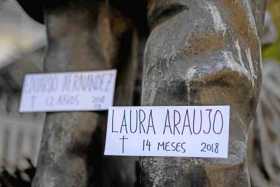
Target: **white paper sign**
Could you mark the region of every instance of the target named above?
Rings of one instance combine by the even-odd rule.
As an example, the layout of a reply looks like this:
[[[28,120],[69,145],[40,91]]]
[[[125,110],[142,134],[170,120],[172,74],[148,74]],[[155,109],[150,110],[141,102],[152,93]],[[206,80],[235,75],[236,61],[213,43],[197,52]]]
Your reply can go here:
[[[132,156],[155,156],[178,157],[198,157],[221,158],[228,158],[228,152],[229,130],[230,110],[230,106],[176,106],[168,107],[162,106],[158,107],[111,107],[109,110],[105,151],[105,155]]]
[[[107,110],[113,103],[114,92],[116,77],[116,70],[108,70],[104,71],[81,72],[61,73],[35,74],[30,74],[25,76],[20,108],[20,112],[43,112],[66,111],[92,111]]]

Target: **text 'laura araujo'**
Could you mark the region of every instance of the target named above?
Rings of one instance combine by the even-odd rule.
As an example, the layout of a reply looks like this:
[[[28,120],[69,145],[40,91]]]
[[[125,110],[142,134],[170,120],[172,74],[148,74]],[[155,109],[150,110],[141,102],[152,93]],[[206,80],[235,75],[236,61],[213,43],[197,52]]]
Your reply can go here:
[[[228,154],[229,122],[230,116],[230,106],[173,106],[167,107],[163,106],[155,107],[111,107],[109,111],[107,129],[107,133],[105,149],[105,155],[142,156],[163,156],[186,157],[205,157],[226,158]]]

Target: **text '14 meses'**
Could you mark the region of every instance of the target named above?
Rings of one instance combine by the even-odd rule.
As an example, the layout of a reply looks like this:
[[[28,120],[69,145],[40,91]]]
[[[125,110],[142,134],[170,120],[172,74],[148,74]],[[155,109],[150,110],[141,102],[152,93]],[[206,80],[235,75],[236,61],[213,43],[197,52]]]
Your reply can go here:
[[[230,106],[174,106],[170,107],[160,106],[154,106],[152,107],[111,107],[109,110],[105,151],[105,155],[134,156],[161,156],[184,157],[198,157],[221,158],[227,158],[228,154],[229,127],[230,113]]]

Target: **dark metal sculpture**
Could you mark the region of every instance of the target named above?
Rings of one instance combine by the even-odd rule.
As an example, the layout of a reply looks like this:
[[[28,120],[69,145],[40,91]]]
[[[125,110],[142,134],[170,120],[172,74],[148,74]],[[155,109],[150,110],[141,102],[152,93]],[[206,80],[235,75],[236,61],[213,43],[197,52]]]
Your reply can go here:
[[[260,27],[263,17],[263,13],[259,7],[265,1],[231,0],[193,0],[177,1],[155,0],[149,2],[149,19],[153,25],[153,29],[146,43],[142,98],[142,105],[231,105],[229,159],[157,158],[141,158],[141,186],[241,186],[250,186],[246,162],[248,128],[252,122],[258,99],[261,80],[261,58],[259,36]]]
[[[261,34],[265,0],[191,0],[105,1],[87,1],[83,0],[61,1],[52,0],[45,3],[45,22],[47,26],[48,40],[48,48],[45,64],[45,72],[56,72],[94,70],[116,68],[118,72],[117,91],[115,101],[115,105],[132,105],[133,92],[137,71],[137,62],[141,54],[143,41],[146,41],[144,56],[144,64],[142,96],[142,105],[231,105],[229,159],[166,158],[157,158],[149,157],[140,159],[137,169],[137,186],[219,186],[250,186],[246,162],[248,128],[252,122],[258,100],[261,78],[261,61],[259,35]],[[103,157],[103,152],[106,117],[106,113],[96,112],[75,112],[71,113],[48,113],[45,126],[37,174],[33,187],[88,186],[133,186],[136,180],[134,169],[134,159],[107,157]]]

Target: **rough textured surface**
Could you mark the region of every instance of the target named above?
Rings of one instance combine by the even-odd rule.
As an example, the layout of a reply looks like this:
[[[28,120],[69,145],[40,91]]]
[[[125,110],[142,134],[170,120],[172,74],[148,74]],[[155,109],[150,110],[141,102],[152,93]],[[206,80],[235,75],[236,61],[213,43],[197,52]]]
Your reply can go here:
[[[246,187],[250,185],[247,169],[246,160],[248,129],[252,121],[258,100],[261,78],[261,62],[259,36],[262,30],[263,12],[266,0],[148,0],[147,4],[150,33],[146,45],[144,61],[142,105],[194,105],[231,104],[230,141],[229,159],[147,158],[140,158],[138,173],[138,186],[197,186],[201,187],[212,186],[218,187],[233,186]],[[104,1],[58,0],[51,0],[46,3],[45,18],[47,26],[49,43],[45,65],[45,72],[52,72],[90,70],[115,68],[119,69],[117,93],[115,104],[122,105],[131,104],[135,74],[137,54],[137,44],[138,40],[135,34],[135,29],[148,35],[146,31],[134,26],[138,19],[131,19],[136,8],[129,11],[130,6],[137,4],[133,1],[126,1],[120,7],[118,0]],[[105,113],[90,112],[76,113],[49,113],[47,116],[39,162],[39,167],[33,187],[85,186],[132,186],[135,180],[133,160],[103,157],[104,136],[106,117]],[[142,18],[147,16],[143,10]]]
[[[79,71],[100,70],[114,68],[118,69],[118,75],[115,105],[130,105],[132,101],[134,83],[136,76],[137,58],[137,40],[133,26],[129,24],[129,20],[123,17],[119,12],[112,10],[104,3],[98,3],[94,1],[84,2],[79,1],[73,2],[50,8],[46,12],[46,18],[48,38],[48,48],[44,66],[45,72],[56,72]],[[43,134],[43,139],[38,164],[38,170],[35,179],[33,183],[33,187],[58,187],[113,186],[132,186],[136,180],[134,172],[134,159],[104,157],[103,154],[106,124],[106,112],[71,112],[69,113],[48,113]],[[119,51],[122,47],[123,51]]]
[[[264,1],[200,0],[150,0],[149,5],[149,19],[153,29],[146,44],[142,97],[142,105],[214,105],[224,104],[231,105],[229,159],[146,158],[141,158],[140,186],[197,186],[201,187],[212,186],[224,187],[229,186],[250,186],[246,163],[246,157],[248,133],[248,128],[252,122],[258,99],[261,79],[261,60],[258,30],[261,30],[261,23],[263,12],[259,7],[263,7]]]

